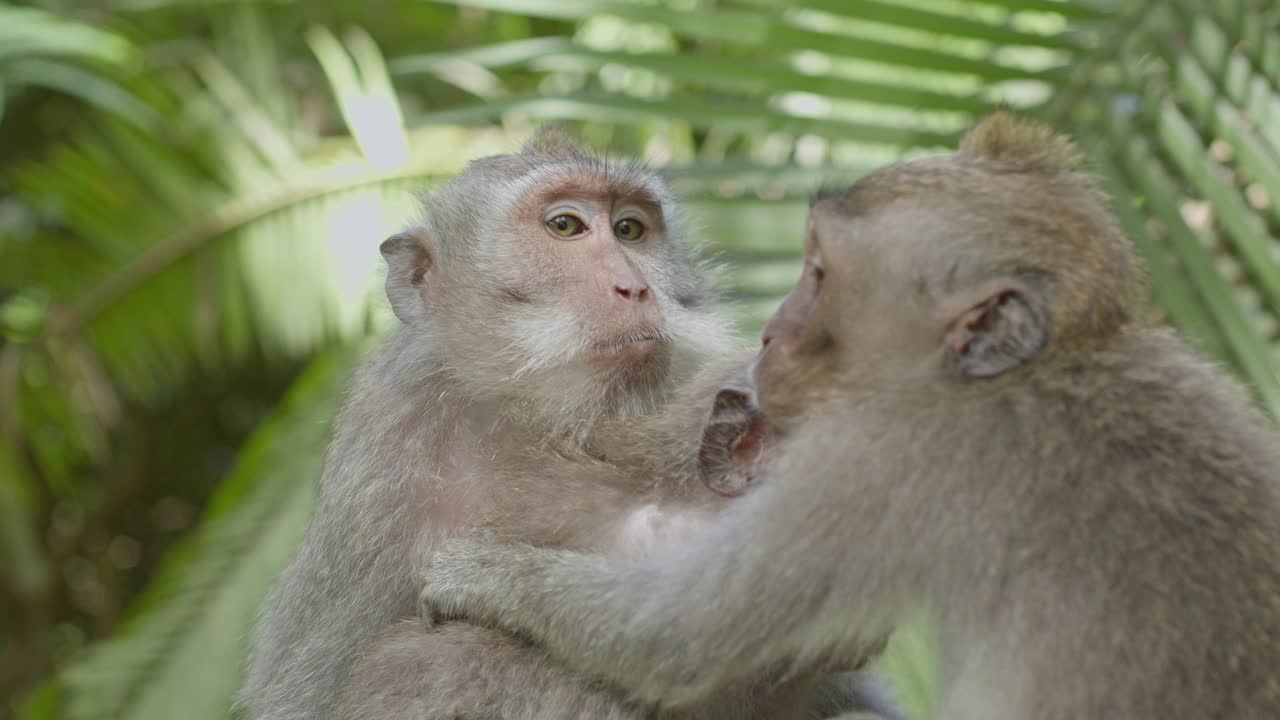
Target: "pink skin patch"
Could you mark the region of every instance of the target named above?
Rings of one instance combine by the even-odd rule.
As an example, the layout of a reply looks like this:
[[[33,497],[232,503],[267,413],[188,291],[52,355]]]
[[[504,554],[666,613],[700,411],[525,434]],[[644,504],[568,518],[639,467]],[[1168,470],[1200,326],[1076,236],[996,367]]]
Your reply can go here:
[[[732,445],[732,450],[735,460],[745,465],[753,466],[764,451],[764,446],[770,438],[771,432],[763,418],[757,417],[751,423],[746,430]]]

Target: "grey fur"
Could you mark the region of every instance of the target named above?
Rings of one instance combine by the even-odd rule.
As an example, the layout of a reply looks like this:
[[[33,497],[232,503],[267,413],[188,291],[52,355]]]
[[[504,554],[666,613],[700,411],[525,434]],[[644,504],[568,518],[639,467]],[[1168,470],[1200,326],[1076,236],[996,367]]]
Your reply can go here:
[[[710,358],[726,353],[732,335],[697,253],[680,234],[672,197],[654,175],[635,165],[605,163],[573,147],[542,137],[520,154],[480,159],[426,203],[426,223],[383,243],[389,266],[387,291],[402,325],[386,345],[358,371],[327,455],[318,508],[298,554],[271,592],[255,633],[253,660],[237,706],[251,720],[309,720],[329,715],[342,697],[338,715],[351,718],[568,717],[574,707],[592,717],[631,717],[636,708],[608,690],[558,668],[549,658],[503,635],[463,625],[431,635],[397,622],[416,614],[421,566],[443,536],[479,527],[493,529],[504,538],[587,550],[613,544],[623,520],[646,503],[698,521],[713,496],[695,480],[696,441],[717,384],[706,385],[705,406],[688,400],[673,437],[658,409]],[[527,246],[510,209],[538,188],[584,178],[617,193],[645,191],[660,202],[667,237],[651,253],[628,260],[643,271],[663,312],[662,332],[673,348],[665,375],[639,380],[590,373],[576,362],[575,344],[585,342],[579,308],[563,306],[562,289],[527,271]],[[783,701],[818,684],[813,672],[761,693]],[[659,446],[633,442],[651,432],[664,438]]]
[[[779,312],[778,331],[756,370],[760,403],[772,420],[787,417],[786,439],[767,480],[685,543],[631,562],[530,547],[504,548],[460,538],[445,544],[434,558],[424,595],[444,617],[458,615],[522,633],[579,668],[627,689],[638,699],[674,709],[789,658],[804,660],[856,647],[923,608],[932,611],[943,633],[939,717],[944,720],[1211,719],[1265,720],[1280,717],[1280,445],[1274,425],[1257,410],[1243,386],[1194,352],[1176,333],[1143,323],[1136,303],[1141,272],[1132,250],[1076,168],[1070,145],[997,115],[971,133],[957,156],[891,167],[814,206],[813,220],[826,269],[820,293],[808,277]],[[1047,340],[1027,362],[975,383],[939,345],[952,302],[979,283],[946,272],[960,257],[976,279],[1033,270],[1046,274],[1050,314],[1027,318]],[[783,331],[801,339],[828,333],[829,342],[778,347]]]

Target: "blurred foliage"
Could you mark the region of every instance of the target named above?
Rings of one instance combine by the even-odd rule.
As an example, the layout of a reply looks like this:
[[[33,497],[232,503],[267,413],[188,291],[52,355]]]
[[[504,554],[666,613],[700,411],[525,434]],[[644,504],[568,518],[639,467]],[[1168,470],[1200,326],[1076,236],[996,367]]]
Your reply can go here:
[[[705,236],[728,260],[744,334],[752,334],[794,278],[808,193],[892,160],[949,146],[977,116],[1000,103],[1038,113],[1078,136],[1112,193],[1118,215],[1151,266],[1153,310],[1190,334],[1205,350],[1241,374],[1272,414],[1280,410],[1280,382],[1275,371],[1280,281],[1276,260],[1280,183],[1280,5],[1262,0],[333,0],[325,3],[149,0],[0,2],[0,674],[1,718],[225,718],[256,606],[298,541],[311,506],[329,424],[351,366],[389,321],[381,295],[377,243],[413,216],[413,190],[429,189],[477,156],[513,149],[540,120],[568,120],[598,149],[644,156],[668,172]],[[913,712],[926,717],[932,692],[932,645],[923,624],[899,635],[884,663]]]

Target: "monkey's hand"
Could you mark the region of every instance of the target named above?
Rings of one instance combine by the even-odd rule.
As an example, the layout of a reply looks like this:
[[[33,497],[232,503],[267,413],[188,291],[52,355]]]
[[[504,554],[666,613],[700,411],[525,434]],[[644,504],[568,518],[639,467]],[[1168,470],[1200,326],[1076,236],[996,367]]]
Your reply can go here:
[[[530,546],[500,544],[490,533],[476,533],[444,540],[431,554],[422,578],[419,595],[419,609],[423,623],[429,628],[439,621],[461,619],[477,622],[493,621],[501,612],[502,588],[514,581],[513,572],[529,551],[539,552]]]

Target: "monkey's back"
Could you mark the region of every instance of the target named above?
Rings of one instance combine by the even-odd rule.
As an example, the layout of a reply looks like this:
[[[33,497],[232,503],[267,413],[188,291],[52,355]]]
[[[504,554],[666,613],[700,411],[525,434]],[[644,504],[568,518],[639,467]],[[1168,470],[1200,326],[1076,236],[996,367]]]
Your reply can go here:
[[[1053,385],[1039,389],[1040,410],[1065,438],[1050,444],[1038,473],[1046,485],[1029,526],[1044,529],[1043,551],[1064,555],[1049,564],[1058,576],[1050,585],[1066,595],[1045,599],[1050,608],[1042,621],[1054,624],[1053,611],[1075,617],[1073,622],[1059,622],[1070,634],[1047,633],[1043,652],[1067,656],[1056,667],[1080,668],[1079,678],[1037,678],[1038,683],[1057,683],[1076,699],[1063,705],[1076,717],[1120,717],[1171,720],[1215,718],[1280,718],[1280,433],[1257,409],[1243,386],[1200,357],[1170,331],[1143,328],[1132,332],[1076,367],[1054,375]]]

